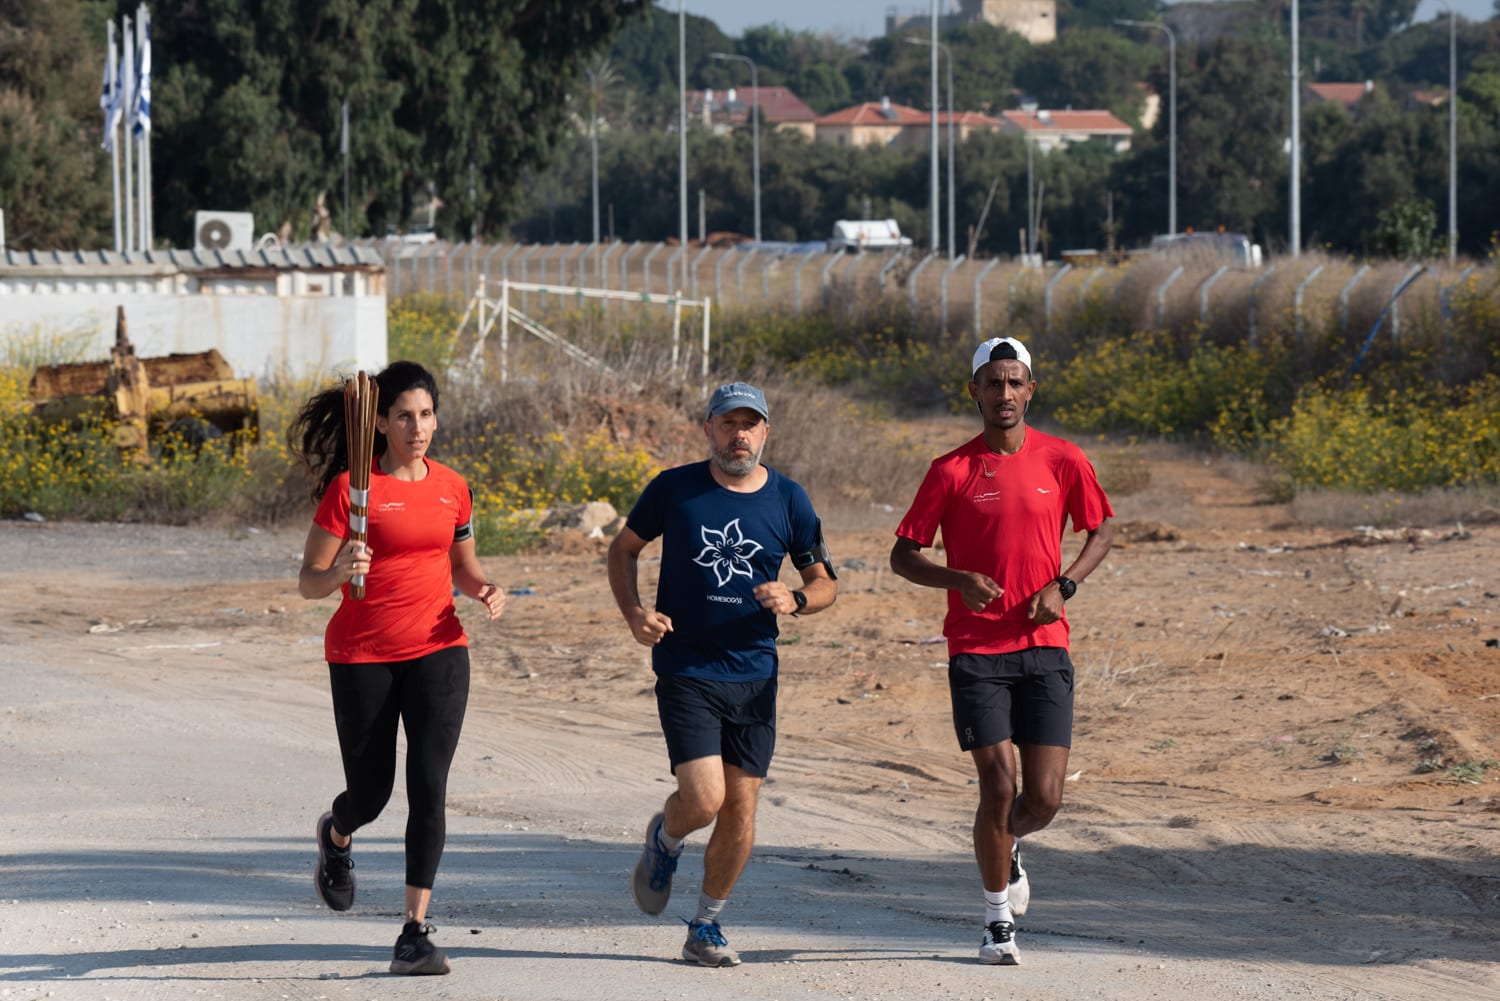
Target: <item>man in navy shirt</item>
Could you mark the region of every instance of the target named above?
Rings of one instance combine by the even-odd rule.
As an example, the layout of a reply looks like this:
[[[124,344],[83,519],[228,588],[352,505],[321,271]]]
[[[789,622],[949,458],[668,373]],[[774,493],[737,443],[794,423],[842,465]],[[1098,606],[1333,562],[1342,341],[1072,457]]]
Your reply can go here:
[[[647,826],[644,849],[632,875],[632,893],[641,911],[655,916],[665,909],[683,842],[690,833],[715,824],[705,851],[702,889],[682,957],[710,967],[739,965],[740,959],[724,938],[718,917],[752,849],[757,798],[774,750],[778,616],[813,614],[836,600],[835,575],[815,511],[803,487],[759,462],[771,431],[765,397],[758,388],[739,382],[718,387],[710,399],[704,426],[711,458],[663,471],[646,488],[608,552],[609,586],[636,640],[651,649],[659,714],[678,788]],[[639,553],[657,537],[663,544],[655,607],[644,608],[638,592]],[[801,575],[802,587],[794,591],[777,578],[787,556]]]

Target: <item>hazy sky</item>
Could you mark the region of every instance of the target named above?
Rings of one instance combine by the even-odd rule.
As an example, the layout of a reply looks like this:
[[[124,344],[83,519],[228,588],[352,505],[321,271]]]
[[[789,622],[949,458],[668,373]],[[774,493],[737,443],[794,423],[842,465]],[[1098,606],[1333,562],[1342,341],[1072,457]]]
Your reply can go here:
[[[917,0],[818,0],[683,0],[686,12],[710,18],[728,35],[737,36],[749,27],[776,22],[792,29],[830,32],[847,37],[873,37],[883,33],[886,10],[893,5],[903,12],[930,11],[930,6]],[[1452,7],[1460,16],[1475,20],[1485,20],[1494,15],[1494,0],[1452,0]],[[1418,22],[1429,20],[1441,10],[1435,0],[1422,0],[1415,17]],[[678,0],[660,0],[662,6],[673,11],[677,9]],[[940,1],[940,9],[947,6]]]

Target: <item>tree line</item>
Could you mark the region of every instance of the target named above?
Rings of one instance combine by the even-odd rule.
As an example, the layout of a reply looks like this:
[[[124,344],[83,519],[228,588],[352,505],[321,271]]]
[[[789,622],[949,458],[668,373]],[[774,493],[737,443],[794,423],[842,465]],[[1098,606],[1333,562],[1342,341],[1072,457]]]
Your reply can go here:
[[[677,235],[677,12],[639,0],[162,0],[154,5],[153,157],[158,233],[174,245],[190,245],[196,209],[253,210],[259,231],[284,229],[296,240],[311,236],[320,200],[343,230],[339,106],[351,106],[351,232],[379,236],[431,218],[442,236],[588,241],[592,230],[590,121],[597,113],[601,212],[608,234],[628,240]],[[1447,108],[1412,101],[1412,89],[1447,90],[1447,21],[1408,25],[1417,0],[1304,0],[1302,62],[1307,80],[1373,80],[1374,87],[1351,112],[1331,102],[1302,106],[1302,233],[1309,244],[1350,252],[1414,253],[1432,249],[1447,201]],[[1121,155],[1090,144],[1032,158],[1046,251],[1138,245],[1167,227],[1167,49],[1159,32],[1125,30],[1114,19],[1158,19],[1156,0],[1061,0],[1057,42],[1037,47],[1002,29],[977,24],[943,34],[954,58],[954,108],[1000,113],[1028,95],[1044,108],[1106,108],[1138,126],[1146,109],[1142,81],[1162,98],[1159,120]],[[108,157],[99,149],[104,23],[137,0],[10,0],[0,31],[0,198],[12,247],[103,247],[110,241]],[[1243,231],[1273,249],[1286,243],[1288,191],[1287,4],[1279,1],[1167,7],[1177,34],[1178,226]],[[749,84],[743,64],[709,58],[720,51],[754,59],[762,86],[786,84],[819,113],[880,97],[927,108],[928,51],[892,37],[856,42],[766,25],[729,38],[706,18],[687,17],[688,86],[721,89]],[[832,146],[762,129],[763,232],[768,239],[822,239],[838,217],[893,217],[922,243],[927,235],[927,152]],[[1500,224],[1500,19],[1458,23],[1460,250],[1483,256]],[[1018,136],[974,134],[955,156],[959,245],[983,253],[1015,253],[1027,211],[1027,148]],[[689,132],[689,182],[695,236],[698,192],[703,192],[707,231],[752,232],[750,129],[719,135],[695,125]]]

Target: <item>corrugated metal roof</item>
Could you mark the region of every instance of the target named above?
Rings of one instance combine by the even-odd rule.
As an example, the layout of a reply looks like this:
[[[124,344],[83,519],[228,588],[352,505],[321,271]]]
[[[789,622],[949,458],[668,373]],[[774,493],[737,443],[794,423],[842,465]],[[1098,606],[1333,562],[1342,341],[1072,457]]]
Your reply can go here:
[[[0,269],[123,268],[169,271],[256,269],[294,270],[309,269],[335,269],[349,267],[382,267],[385,261],[373,247],[359,245],[303,244],[267,249],[241,251],[169,249],[118,253],[112,250],[6,250],[0,253]]]

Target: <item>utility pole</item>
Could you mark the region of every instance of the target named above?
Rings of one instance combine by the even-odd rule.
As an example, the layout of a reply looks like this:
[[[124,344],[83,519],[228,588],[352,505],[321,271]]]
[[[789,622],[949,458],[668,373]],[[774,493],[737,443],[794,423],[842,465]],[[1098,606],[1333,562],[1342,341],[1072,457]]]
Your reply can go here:
[[[746,62],[750,67],[752,96],[749,111],[751,117],[752,131],[753,218],[753,231],[755,243],[759,243],[762,239],[761,218],[760,149],[758,119],[758,103],[759,95],[757,66],[753,60],[745,56],[726,53],[712,53],[711,58],[717,60],[733,60]]]
[[[936,253],[940,245],[939,208],[938,102],[938,37],[939,23],[938,0],[931,0],[930,9],[931,28],[930,33],[930,100],[931,116],[930,169],[930,204],[931,250]]]
[[[1300,229],[1300,86],[1299,51],[1299,0],[1291,0],[1290,17],[1290,152],[1289,175],[1289,252],[1292,257],[1300,256],[1301,244]]]
[[[679,284],[679,291],[686,286],[687,269],[688,219],[687,140],[687,95],[685,46],[686,42],[684,0],[679,0],[679,182],[679,229],[681,266]]]

